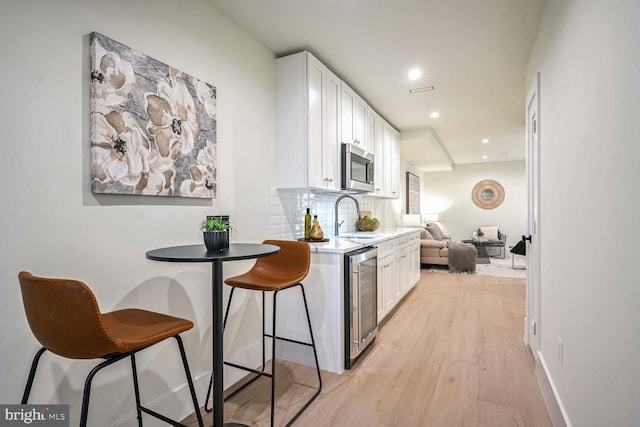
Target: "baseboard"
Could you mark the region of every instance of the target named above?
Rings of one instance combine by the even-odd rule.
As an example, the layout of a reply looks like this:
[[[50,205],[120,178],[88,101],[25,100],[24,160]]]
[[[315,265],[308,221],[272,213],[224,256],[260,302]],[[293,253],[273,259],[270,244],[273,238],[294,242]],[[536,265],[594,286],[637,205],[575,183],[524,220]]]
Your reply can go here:
[[[538,381],[554,427],[571,427],[571,424],[553,381],[550,376],[547,368],[541,353],[539,351],[535,360],[535,373]]]

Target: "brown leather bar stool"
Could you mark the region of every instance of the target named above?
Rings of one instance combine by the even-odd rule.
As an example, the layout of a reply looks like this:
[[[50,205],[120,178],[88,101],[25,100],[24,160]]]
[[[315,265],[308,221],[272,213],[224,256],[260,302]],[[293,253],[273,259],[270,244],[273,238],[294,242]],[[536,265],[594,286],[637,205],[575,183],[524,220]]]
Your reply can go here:
[[[274,414],[276,379],[276,339],[311,347],[313,351],[319,386],[313,395],[285,425],[290,426],[321,392],[322,381],[314,338],[304,288],[301,282],[308,274],[310,262],[310,248],[308,243],[297,241],[273,240],[266,240],[262,243],[279,246],[281,250],[277,255],[257,259],[254,265],[247,273],[226,279],[225,283],[232,287],[222,327],[226,326],[229,310],[235,289],[240,288],[262,292],[262,369],[258,370],[225,361],[226,365],[256,374],[255,378],[235,391],[232,395],[240,391],[254,380],[262,376],[271,378],[271,426],[274,427]],[[277,336],[276,331],[276,306],[278,292],[298,286],[300,287],[309,329],[310,342],[304,342]],[[272,335],[265,332],[265,292],[273,292],[273,302]],[[265,372],[266,359],[265,342],[265,337],[272,338],[271,373]],[[207,405],[211,394],[212,376],[205,404],[205,410],[210,411]]]
[[[203,421],[201,416],[182,341],[179,334],[190,329],[194,326],[191,321],[155,312],[138,309],[124,309],[106,313],[101,313],[94,295],[90,288],[82,282],[75,280],[37,277],[27,272],[20,272],[19,277],[24,307],[29,325],[35,337],[43,347],[34,356],[21,404],[27,404],[39,360],[43,353],[47,350],[60,356],[71,359],[90,359],[99,358],[106,359],[91,370],[86,379],[83,392],[80,426],[86,427],[92,379],[96,373],[105,367],[130,356],[132,367],[138,425],[142,427],[142,412],[175,426],[183,425],[141,405],[135,358],[135,353],[171,337],[176,339],[179,349],[199,426],[203,427]]]

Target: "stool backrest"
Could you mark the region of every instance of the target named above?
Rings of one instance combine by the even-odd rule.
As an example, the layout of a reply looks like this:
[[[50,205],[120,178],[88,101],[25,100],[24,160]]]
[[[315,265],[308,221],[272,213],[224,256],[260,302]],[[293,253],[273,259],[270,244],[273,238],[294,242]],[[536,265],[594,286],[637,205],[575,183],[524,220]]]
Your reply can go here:
[[[301,241],[277,240],[266,240],[262,243],[279,246],[281,250],[278,254],[262,258],[258,258],[252,270],[263,273],[272,275],[281,281],[287,281],[291,283],[296,283],[302,281],[308,274],[310,263],[310,247],[308,243]]]
[[[100,357],[117,352],[118,348],[116,341],[106,330],[95,296],[87,285],[77,280],[36,277],[25,271],[19,273],[19,279],[26,316],[33,334],[43,347],[52,352],[64,357],[76,359],[87,359]]]

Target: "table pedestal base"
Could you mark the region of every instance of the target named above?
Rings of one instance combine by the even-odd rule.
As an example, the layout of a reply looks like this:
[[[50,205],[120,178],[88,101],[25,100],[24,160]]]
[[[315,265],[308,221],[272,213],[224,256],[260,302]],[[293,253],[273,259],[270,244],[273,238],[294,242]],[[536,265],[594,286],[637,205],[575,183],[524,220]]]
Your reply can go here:
[[[490,264],[490,260],[486,247],[483,245],[476,245],[477,253],[477,264]]]

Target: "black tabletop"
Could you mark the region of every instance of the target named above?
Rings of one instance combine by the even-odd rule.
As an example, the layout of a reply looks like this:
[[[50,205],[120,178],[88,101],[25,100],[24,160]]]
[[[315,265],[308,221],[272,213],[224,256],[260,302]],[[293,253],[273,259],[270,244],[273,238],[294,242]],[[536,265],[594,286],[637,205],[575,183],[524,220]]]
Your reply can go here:
[[[148,251],[146,254],[147,259],[158,261],[179,262],[211,262],[219,260],[224,261],[229,261],[249,259],[264,257],[278,253],[280,248],[274,245],[246,243],[231,243],[228,249],[221,251],[208,251],[204,244],[168,247]]]
[[[500,240],[491,240],[485,239],[479,240],[465,239],[461,241],[464,243],[469,243],[473,244],[477,246],[479,245],[488,246],[503,246],[504,242]]]

